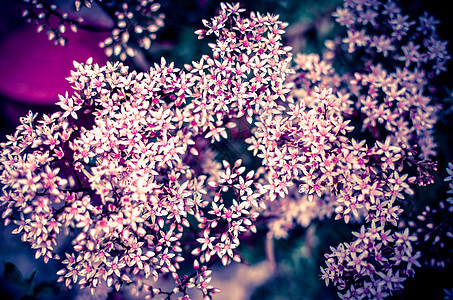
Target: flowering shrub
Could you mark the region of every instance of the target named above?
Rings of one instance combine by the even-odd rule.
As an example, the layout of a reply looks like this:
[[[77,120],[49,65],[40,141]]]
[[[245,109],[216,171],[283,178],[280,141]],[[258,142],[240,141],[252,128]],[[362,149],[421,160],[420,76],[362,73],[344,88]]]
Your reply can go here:
[[[63,267],[57,274],[66,286],[78,285],[90,288],[92,293],[107,286],[119,290],[126,285],[136,295],[189,298],[189,289],[198,289],[206,300],[219,291],[211,283],[212,265],[218,261],[225,265],[242,260],[239,248],[245,236],[257,232],[257,224],[265,223],[270,238],[286,238],[295,226],[307,227],[314,222],[328,218],[361,225],[360,230],[352,232],[353,240],[331,247],[320,275],[326,285],[333,284],[343,299],[380,299],[400,292],[406,279],[413,276],[421,265],[443,267],[451,261],[451,199],[439,203],[440,209],[428,209],[416,220],[402,220],[417,188],[434,183],[436,144],[433,132],[443,100],[427,87],[444,68],[449,58],[445,44],[436,35],[434,19],[425,14],[417,24],[404,16],[394,2],[347,1],[333,15],[346,30],[343,37],[328,42],[323,57],[317,54],[292,54],[281,38],[287,25],[274,15],[251,12],[247,18],[239,4],[221,4],[219,13],[195,32],[200,39],[212,38],[211,52],[181,69],[163,58],[146,72],[137,72],[119,61],[100,66],[89,60],[84,63],[75,62],[68,80],[75,91],[59,96],[57,112],[40,117],[31,112],[20,120],[21,124],[1,147],[0,162],[2,188],[1,205],[5,224],[14,224],[13,233],[21,235],[45,262],[62,257]],[[102,44],[109,56],[113,54],[123,60],[135,53],[129,44],[132,31],[145,37],[134,37],[141,47],[150,48],[150,34],[163,24],[161,15],[145,28],[140,22],[148,22],[149,17],[136,18],[127,2],[114,9],[117,22],[111,37]],[[247,163],[245,159],[217,160],[214,146],[229,138],[238,127],[250,153],[243,156],[254,163]],[[58,248],[61,235],[72,238],[73,251],[61,254]],[[160,5],[143,0],[136,7],[137,13],[155,12]],[[170,275],[174,283],[174,289],[164,290],[157,281]],[[429,234],[415,222],[425,222],[428,229],[442,228]],[[90,6],[91,1],[76,1],[77,7]],[[41,2],[33,9],[46,9]],[[424,248],[428,242],[438,247]]]

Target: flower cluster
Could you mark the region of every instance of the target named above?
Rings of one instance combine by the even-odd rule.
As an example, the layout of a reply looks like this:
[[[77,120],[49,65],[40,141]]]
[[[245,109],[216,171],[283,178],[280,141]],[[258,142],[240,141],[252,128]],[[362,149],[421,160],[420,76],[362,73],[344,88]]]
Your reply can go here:
[[[422,253],[413,251],[413,242],[417,240],[416,236],[410,235],[408,229],[401,232],[394,232],[372,222],[369,227],[362,226],[358,232],[352,232],[356,239],[349,243],[342,243],[335,248],[331,247],[332,253],[325,255],[327,267],[321,269],[322,277],[327,285],[331,282],[341,290],[347,290],[344,294],[338,293],[339,299],[383,299],[403,289],[403,283],[408,276],[413,276],[415,267],[421,267],[417,260]]]
[[[132,1],[108,3],[104,3],[101,1],[95,1],[95,5],[99,6],[112,20],[114,24],[111,32],[111,36],[100,43],[100,47],[105,49],[106,55],[123,61],[130,57],[134,57],[139,49],[149,50],[151,43],[156,37],[156,32],[164,26],[164,22],[165,14],[156,12],[160,9],[160,4],[151,0],[143,0],[141,1]],[[93,4],[93,0],[76,0],[74,3],[76,9],[80,16],[76,20],[66,12],[62,12],[59,7],[55,3],[43,0],[23,0],[27,3],[30,3],[30,7],[23,11],[23,15],[29,22],[33,21],[38,24],[38,32],[45,30],[48,36],[49,40],[54,40],[55,44],[64,46],[67,42],[65,34],[68,27],[75,33],[78,26],[84,26],[84,20],[80,11],[81,7],[91,8]]]
[[[332,61],[321,60],[318,55],[299,55],[295,58],[297,75],[294,80],[298,84],[293,95],[306,99],[310,99],[310,93],[314,86],[333,86],[343,101],[342,113],[352,118],[361,120],[361,130],[369,132],[374,139],[381,140],[387,136],[391,136],[392,144],[398,145],[399,143],[419,147],[420,157],[427,158],[434,156],[436,144],[433,137],[433,131],[434,125],[437,121],[438,106],[433,103],[432,99],[424,94],[428,83],[424,78],[424,72],[411,72],[405,67],[394,70],[386,70],[381,64],[371,65],[367,69],[339,76],[332,67]]]
[[[36,249],[36,257],[44,256],[45,261],[59,257],[55,248],[58,234],[75,234],[73,241],[74,253],[66,253],[63,262],[66,266],[57,273],[67,286],[77,283],[93,289],[104,284],[118,289],[126,283],[134,285],[136,292],[147,291],[150,296],[179,293],[186,295],[188,289],[197,287],[205,297],[216,291],[210,284],[209,265],[216,259],[227,265],[231,260],[240,261],[236,251],[241,233],[254,229],[259,209],[264,206],[253,184],[259,176],[253,171],[243,174],[246,168],[237,160],[232,167],[225,161],[219,166],[212,159],[210,144],[227,137],[227,130],[235,125],[234,120],[261,109],[272,94],[283,92],[289,56],[279,41],[284,25],[276,16],[253,14],[248,18],[241,17],[239,5],[222,5],[221,15],[206,23],[207,30],[198,32],[203,35],[214,34],[219,38],[213,46],[213,57],[206,56],[186,68],[191,72],[178,69],[163,59],[146,73],[138,73],[119,63],[103,66],[93,65],[90,59],[84,64],[74,63],[75,70],[68,79],[76,92],[59,97],[60,111],[39,120],[32,113],[21,119],[21,124],[2,146],[1,164],[3,189],[2,202],[4,222],[16,224],[15,233],[22,233],[22,238]],[[163,274],[172,274],[176,287],[170,293],[155,287],[147,278],[156,280]],[[181,274],[180,267],[192,254],[193,274]],[[214,175],[213,164],[219,172]]]
[[[26,18],[27,22],[34,22],[38,25],[37,32],[45,31],[49,40],[53,40],[56,45],[64,46],[67,42],[67,38],[65,37],[65,33],[68,28],[73,32],[77,32],[77,25],[84,21],[82,18],[73,19],[69,17],[68,13],[60,13],[57,9],[57,4],[49,4],[48,2],[40,0],[24,0],[24,2],[31,4],[31,7],[24,10],[22,16]]]
[[[383,142],[376,141],[375,145],[368,147],[365,142],[348,138],[346,134],[354,129],[341,114],[342,101],[340,97],[331,94],[331,90],[320,90],[316,88],[313,98],[309,100],[310,106],[307,106],[303,100],[288,104],[287,115],[278,115],[271,118],[264,114],[260,116],[264,122],[258,122],[254,132],[254,136],[248,139],[252,149],[256,143],[258,150],[263,151],[258,156],[263,158],[263,164],[266,168],[268,184],[263,187],[269,191],[269,199],[290,197],[300,198],[298,211],[304,211],[308,203],[319,200],[318,207],[319,216],[331,214],[333,209],[336,213],[336,219],[344,219],[347,224],[351,218],[365,218],[368,222],[375,221],[383,225],[387,222],[396,225],[401,208],[395,202],[406,194],[410,195],[413,193],[408,183],[416,181],[417,177],[408,178],[408,174],[401,173],[412,153],[405,148],[392,145],[388,136]],[[294,182],[299,183],[298,193],[289,192],[289,188],[293,186]],[[287,216],[280,219],[284,225]],[[306,214],[298,218],[307,218],[310,214]],[[283,212],[288,208],[281,205]],[[270,210],[271,215],[276,211]]]
[[[428,77],[432,77],[446,70],[446,63],[450,58],[446,48],[447,42],[439,40],[436,30],[436,26],[439,22],[427,13],[420,17],[418,22],[409,20],[409,16],[403,14],[396,1],[389,1],[385,2],[353,0],[354,1],[345,1],[343,7],[339,7],[333,15],[339,24],[347,28],[347,36],[342,40],[347,46],[347,52],[352,53],[359,48],[366,51],[364,57],[376,61],[383,57],[392,61],[402,61],[405,67],[412,71],[420,71],[424,70],[428,72]]]
[[[422,157],[427,158],[436,154],[434,149],[436,145],[433,136],[433,127],[437,120],[437,110],[436,99],[432,99],[425,93],[429,93],[427,88],[428,80],[446,70],[445,66],[450,57],[446,48],[447,42],[439,40],[436,30],[437,21],[426,13],[417,21],[410,21],[408,16],[403,14],[395,2],[379,3],[371,2],[353,1],[344,3],[343,8],[338,8],[334,15],[339,23],[347,28],[347,37],[342,40],[343,44],[348,44],[348,53],[360,53],[365,50],[363,57],[364,65],[350,77],[352,87],[351,94],[357,97],[356,103],[360,103],[360,111],[363,118],[363,128],[373,130],[373,135],[378,138],[382,135],[382,131],[387,132],[394,136],[395,143],[400,142],[407,145],[416,145],[420,147]]]
[[[343,113],[361,121],[361,130],[370,132],[373,138],[380,140],[391,135],[393,145],[402,144],[419,147],[420,156],[426,159],[435,155],[436,144],[433,137],[433,129],[438,117],[439,106],[434,98],[429,95],[428,80],[434,76],[430,70],[436,70],[436,74],[445,71],[445,64],[451,58],[446,51],[446,43],[438,39],[435,26],[438,22],[427,15],[421,16],[417,27],[415,22],[407,21],[408,17],[401,14],[400,10],[392,0],[385,4],[371,2],[351,1],[346,3],[334,13],[338,23],[346,27],[347,37],[341,40],[329,41],[323,59],[317,54],[302,55],[298,54],[295,60],[296,64],[295,88],[294,95],[298,97],[309,98],[314,86],[331,87],[342,96],[345,103]],[[347,70],[337,62],[349,63]],[[360,55],[362,64],[357,64],[356,55]],[[333,69],[334,63],[339,70]]]
[[[195,63],[189,68],[199,82],[196,88],[194,102],[195,108],[193,112],[202,120],[216,116],[219,120],[219,115],[231,118],[240,118],[244,116],[250,124],[254,115],[258,115],[264,111],[275,109],[277,99],[289,91],[285,82],[287,74],[292,71],[289,67],[291,56],[289,52],[291,48],[282,46],[281,37],[287,24],[278,20],[278,16],[258,14],[252,12],[249,18],[236,17],[233,25],[228,24],[229,14],[222,13],[210,21],[204,20],[204,24],[208,29],[201,29],[196,31],[200,39],[212,34],[216,35],[216,43],[209,44],[213,52],[213,58],[203,57],[199,63]],[[229,10],[237,13],[243,10],[237,5],[233,6],[228,4]],[[210,128],[213,140],[222,132],[217,129]],[[226,11],[228,5],[222,4],[222,11]]]
[[[114,9],[114,18],[115,26],[110,37],[100,43],[100,47],[105,49],[106,55],[116,57],[123,61],[128,57],[135,57],[138,47],[148,51],[151,45],[151,41],[155,39],[157,31],[164,26],[164,22],[165,14],[156,12],[160,9],[160,4],[151,0],[144,0],[142,1],[129,1]]]

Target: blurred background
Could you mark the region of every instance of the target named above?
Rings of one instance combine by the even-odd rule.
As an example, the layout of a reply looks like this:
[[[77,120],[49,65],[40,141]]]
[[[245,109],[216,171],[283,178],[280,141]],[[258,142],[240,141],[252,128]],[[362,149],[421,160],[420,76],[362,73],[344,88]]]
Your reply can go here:
[[[5,141],[5,135],[12,133],[18,124],[19,117],[31,110],[35,112],[52,112],[58,95],[71,89],[64,77],[69,77],[73,59],[82,63],[92,56],[95,63],[103,64],[109,59],[97,44],[110,35],[111,19],[101,10],[83,8],[81,12],[90,30],[79,28],[78,33],[69,33],[67,46],[61,47],[49,42],[45,33],[36,33],[36,25],[27,23],[21,15],[27,5],[19,0],[2,0],[0,12],[0,141]],[[215,273],[214,285],[218,284],[224,292],[217,299],[336,299],[336,290],[331,287],[327,288],[319,278],[319,267],[324,265],[323,253],[328,252],[329,247],[350,239],[351,226],[346,226],[342,222],[324,221],[304,229],[299,227],[292,232],[289,239],[274,241],[277,268],[273,273],[265,262],[265,228],[259,228],[258,236],[243,244],[240,250],[246,260],[247,265],[234,265],[228,269],[220,268]],[[211,18],[219,7],[220,1],[202,0],[162,0],[160,11],[165,14],[165,26],[157,32],[157,38],[152,43],[150,50],[143,54],[142,61],[126,61],[132,68],[143,71],[163,56],[169,62],[173,61],[179,67],[199,59],[201,55],[210,53],[206,40],[199,41],[193,31],[203,27],[201,20]],[[293,52],[320,53],[325,40],[333,35],[334,25],[331,13],[344,1],[336,0],[251,0],[239,2],[249,11],[267,12],[280,15],[280,19],[289,23],[284,43],[293,47]],[[34,251],[20,241],[20,237],[11,235],[11,227],[5,227],[1,224],[0,231],[0,299],[19,299],[24,296],[24,289],[6,280],[12,276],[33,276],[34,288],[39,288],[38,299],[89,299],[89,294],[75,290],[67,290],[61,285],[56,285],[56,271],[61,268],[58,262],[45,263],[34,259]],[[442,299],[445,295],[443,288],[453,288],[451,265],[443,270],[423,270],[406,283],[408,288],[397,299],[420,299],[423,294],[429,299]],[[450,41],[449,48],[451,54],[453,35],[453,19],[444,2],[439,0],[407,0],[399,2],[404,14],[410,15],[412,20],[427,11],[441,22],[437,27],[441,39]],[[452,118],[440,121],[438,125],[439,165],[444,166],[452,159]],[[427,189],[419,191],[424,204],[444,196],[445,188],[440,186],[435,192]],[[438,80],[451,91],[453,84],[453,72],[449,71],[441,75]],[[110,293],[106,290],[104,299],[129,299],[126,294]],[[74,1],[55,1],[70,11]],[[438,179],[445,177],[445,167],[439,169]],[[447,67],[453,70],[451,61]]]

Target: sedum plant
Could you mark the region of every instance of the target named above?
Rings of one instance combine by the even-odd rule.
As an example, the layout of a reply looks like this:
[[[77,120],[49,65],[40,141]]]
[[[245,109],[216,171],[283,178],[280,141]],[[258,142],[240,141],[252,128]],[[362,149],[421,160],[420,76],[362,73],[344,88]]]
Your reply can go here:
[[[295,226],[305,227],[328,218],[359,225],[359,231],[351,231],[351,240],[331,246],[320,269],[320,277],[327,285],[334,284],[341,299],[382,299],[401,292],[405,281],[424,265],[443,267],[449,262],[451,231],[451,199],[439,203],[440,209],[428,209],[413,221],[405,212],[413,204],[416,187],[432,184],[437,170],[434,128],[443,104],[439,94],[429,86],[449,59],[445,42],[439,40],[434,26],[438,23],[426,14],[416,22],[403,15],[395,2],[346,1],[333,15],[343,29],[337,38],[327,42],[324,54],[292,54],[282,40],[287,25],[275,15],[252,12],[247,16],[239,4],[222,3],[218,14],[210,20],[203,20],[204,28],[195,32],[200,39],[211,39],[211,52],[181,69],[163,58],[146,72],[139,72],[118,61],[99,66],[90,59],[83,63],[76,62],[68,80],[74,91],[59,96],[57,113],[39,116],[32,112],[21,118],[21,124],[1,145],[2,218],[44,261],[61,260],[63,266],[57,275],[66,286],[80,285],[94,293],[106,285],[117,290],[127,287],[137,296],[189,299],[189,290],[198,289],[206,300],[219,291],[212,283],[212,265],[243,261],[239,246],[264,224],[268,239],[287,238]],[[128,29],[141,27],[134,18],[118,12],[118,28],[104,46],[116,55],[129,54]],[[238,159],[220,160],[215,149],[234,135],[244,141],[249,152]],[[60,235],[71,239],[73,251],[59,252]],[[159,279],[170,277],[174,287],[168,291],[161,287]],[[427,229],[442,228],[428,234],[416,222],[425,222]],[[438,248],[428,251],[424,248],[429,241]],[[90,6],[92,1],[78,1],[78,6]],[[33,9],[46,8],[38,3]],[[130,4],[120,6],[126,11]]]
[[[37,26],[37,32],[45,32],[49,40],[53,41],[57,45],[63,46],[68,42],[67,31],[77,32],[78,27],[104,31],[108,29],[112,34],[98,45],[105,50],[105,54],[109,57],[115,58],[124,61],[128,58],[135,57],[137,54],[150,49],[151,43],[156,37],[156,32],[164,26],[165,15],[162,13],[157,13],[160,8],[160,4],[152,0],[134,1],[103,1],[83,0],[67,1],[72,3],[75,10],[60,8],[65,6],[61,1],[47,0],[22,0],[30,6],[25,8],[22,15],[29,22],[34,22]],[[109,21],[108,24],[96,24],[96,21],[91,20],[92,24],[85,24],[84,16],[87,15],[86,10],[93,6],[97,6],[100,10],[92,14],[99,14],[106,15]],[[99,18],[99,16],[90,16],[91,19],[95,18]]]

